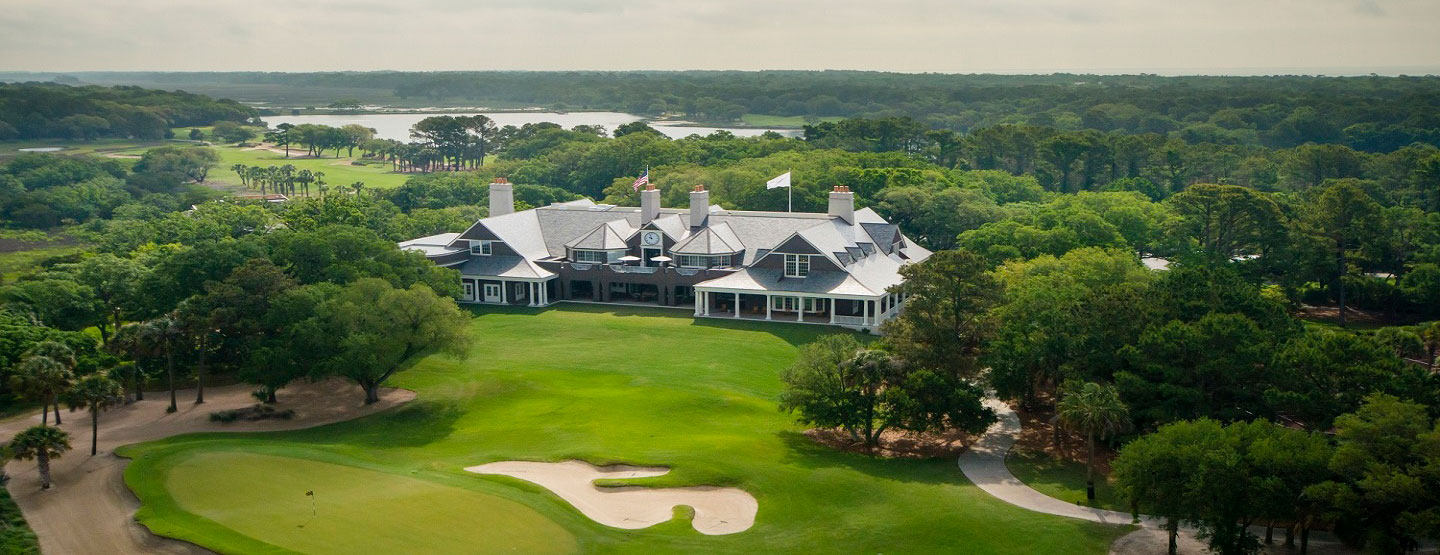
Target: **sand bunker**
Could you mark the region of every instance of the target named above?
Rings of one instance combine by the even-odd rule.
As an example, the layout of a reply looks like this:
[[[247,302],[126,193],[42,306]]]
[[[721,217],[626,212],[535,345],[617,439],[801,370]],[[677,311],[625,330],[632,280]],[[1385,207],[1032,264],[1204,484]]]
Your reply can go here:
[[[640,529],[671,520],[674,506],[685,505],[694,509],[693,527],[702,534],[717,535],[739,533],[752,527],[759,504],[753,496],[741,489],[704,486],[668,488],[654,488],[634,486],[618,487],[599,487],[592,483],[599,479],[623,479],[662,476],[670,471],[666,467],[638,467],[621,465],[598,467],[579,460],[554,463],[519,461],[503,461],[465,468],[469,472],[510,476],[531,482],[550,490],[574,506],[589,518],[607,526],[626,529]]]

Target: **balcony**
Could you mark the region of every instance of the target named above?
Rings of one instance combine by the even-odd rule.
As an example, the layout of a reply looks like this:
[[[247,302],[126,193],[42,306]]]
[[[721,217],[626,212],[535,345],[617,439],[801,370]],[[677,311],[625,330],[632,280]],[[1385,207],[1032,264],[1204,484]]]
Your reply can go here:
[[[652,274],[657,272],[661,268],[657,267],[635,266],[618,265],[609,265],[609,268],[613,271],[619,273],[644,274]]]

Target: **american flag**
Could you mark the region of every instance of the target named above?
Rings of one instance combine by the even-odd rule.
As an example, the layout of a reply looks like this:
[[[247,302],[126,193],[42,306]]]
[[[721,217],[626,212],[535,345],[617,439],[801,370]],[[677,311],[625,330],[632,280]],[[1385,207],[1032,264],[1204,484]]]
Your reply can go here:
[[[648,168],[632,183],[632,190],[638,191],[641,187],[646,185],[649,183],[649,179]]]

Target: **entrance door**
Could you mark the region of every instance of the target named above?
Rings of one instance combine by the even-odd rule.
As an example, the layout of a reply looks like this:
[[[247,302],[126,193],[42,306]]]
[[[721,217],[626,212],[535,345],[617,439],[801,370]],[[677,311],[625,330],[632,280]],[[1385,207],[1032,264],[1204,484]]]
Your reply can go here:
[[[484,283],[483,288],[484,302],[491,303],[497,303],[501,302],[501,285],[492,283]]]
[[[475,283],[471,281],[464,281],[463,284],[464,289],[463,298],[467,301],[475,301],[476,299]]]

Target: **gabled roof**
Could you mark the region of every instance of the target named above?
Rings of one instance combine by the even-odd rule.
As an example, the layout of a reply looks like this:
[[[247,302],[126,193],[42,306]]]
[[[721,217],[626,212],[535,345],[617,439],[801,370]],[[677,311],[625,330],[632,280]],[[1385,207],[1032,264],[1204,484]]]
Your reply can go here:
[[[670,250],[677,254],[706,255],[715,254],[731,254],[743,251],[745,246],[727,223],[718,223],[707,227],[691,235],[686,239],[673,246]]]
[[[461,233],[443,233],[441,234],[418,238],[398,243],[399,249],[419,251],[428,256],[435,256],[458,251],[464,248],[450,246]]]
[[[628,248],[627,240],[636,230],[630,226],[626,220],[616,220],[601,224],[588,233],[565,244],[566,248],[600,250],[615,250]]]
[[[548,251],[544,241],[537,210],[528,210],[509,214],[486,218],[478,221],[459,236],[469,235],[474,228],[480,227],[488,231],[519,254],[531,259],[548,257]],[[451,246],[456,246],[453,242]]]
[[[494,256],[473,256],[463,264],[457,267],[462,276],[474,276],[520,278],[534,279],[539,278],[545,278],[556,275],[552,272],[540,267],[531,261],[516,255],[496,255]]]
[[[650,225],[666,234],[673,241],[679,241],[687,237],[690,233],[686,217],[679,214],[671,214],[669,215],[662,215],[652,220]]]

